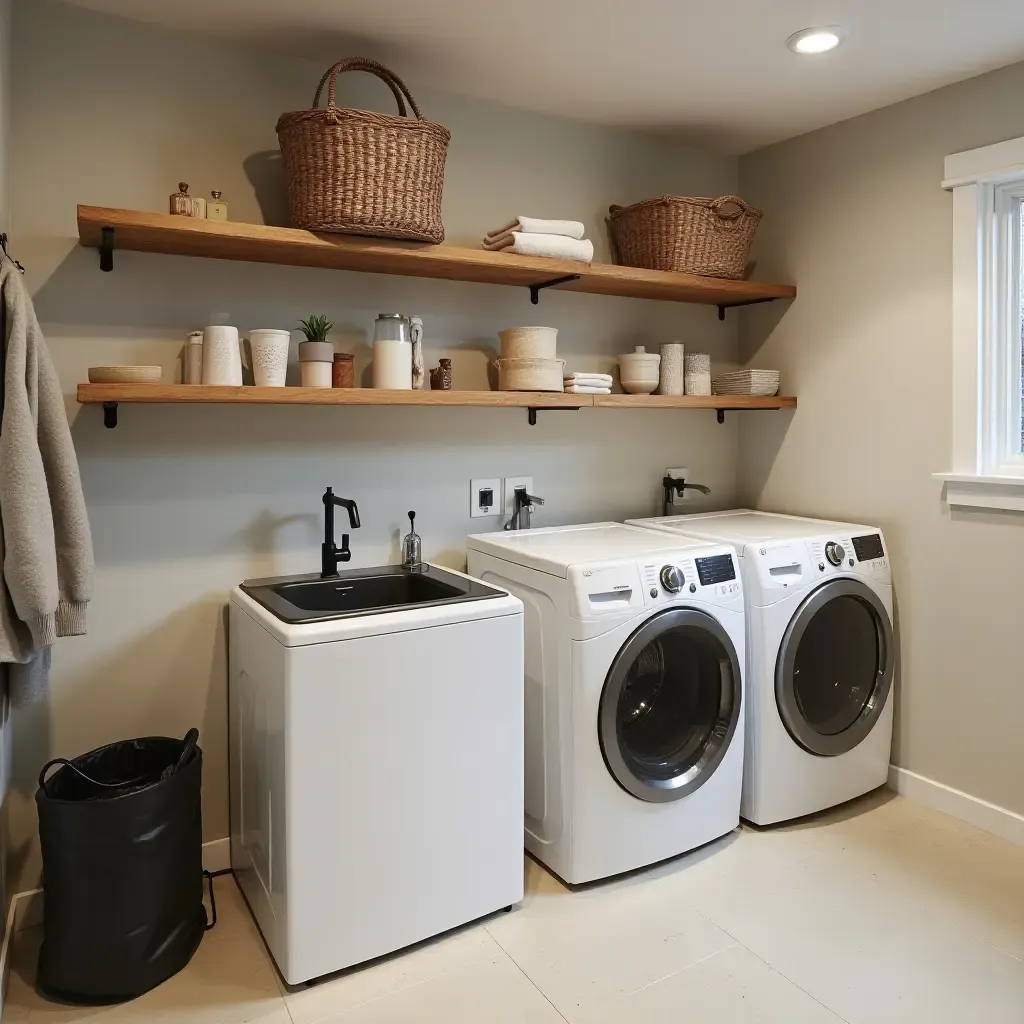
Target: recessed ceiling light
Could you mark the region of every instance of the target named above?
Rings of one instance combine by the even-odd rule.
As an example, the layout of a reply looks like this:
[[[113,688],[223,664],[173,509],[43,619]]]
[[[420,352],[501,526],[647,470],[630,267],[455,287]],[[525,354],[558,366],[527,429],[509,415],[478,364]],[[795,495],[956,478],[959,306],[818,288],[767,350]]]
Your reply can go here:
[[[787,46],[796,53],[803,55],[810,55],[823,53],[834,49],[842,43],[844,32],[839,26],[824,26],[820,27],[807,28],[793,34],[787,41]]]

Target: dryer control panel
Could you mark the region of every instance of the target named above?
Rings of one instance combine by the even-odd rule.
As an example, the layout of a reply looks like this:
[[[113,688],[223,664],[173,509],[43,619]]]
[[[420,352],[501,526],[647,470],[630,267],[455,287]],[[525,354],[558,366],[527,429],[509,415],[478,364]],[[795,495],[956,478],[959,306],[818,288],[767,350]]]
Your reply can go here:
[[[697,601],[740,608],[744,599],[736,554],[726,546],[708,546],[693,554],[669,551],[659,552],[637,561],[618,561],[571,566],[567,576],[572,590],[573,618],[591,620],[632,613],[643,609]]]

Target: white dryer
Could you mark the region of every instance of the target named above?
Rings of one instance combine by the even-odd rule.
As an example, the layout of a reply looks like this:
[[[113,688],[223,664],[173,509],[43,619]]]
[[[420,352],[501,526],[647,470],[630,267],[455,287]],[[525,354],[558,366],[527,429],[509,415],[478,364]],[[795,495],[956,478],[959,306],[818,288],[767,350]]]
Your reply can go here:
[[[469,536],[467,540],[469,573],[516,594],[525,607],[525,848],[568,883],[581,883],[642,867],[707,843],[737,827],[742,780],[744,627],[743,593],[733,550],[724,545],[670,537],[619,524],[597,524]]]
[[[747,600],[747,722],[742,817],[761,825],[787,820],[842,803],[887,783],[893,718],[892,686],[896,659],[890,566],[882,533],[875,528],[745,510],[631,521],[670,535],[734,544],[740,555]]]

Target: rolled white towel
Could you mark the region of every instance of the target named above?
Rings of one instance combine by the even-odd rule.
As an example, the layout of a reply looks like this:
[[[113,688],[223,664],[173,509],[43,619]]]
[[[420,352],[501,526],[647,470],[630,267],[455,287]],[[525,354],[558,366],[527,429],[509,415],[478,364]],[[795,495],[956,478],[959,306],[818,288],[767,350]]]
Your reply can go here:
[[[573,384],[564,386],[564,392],[573,394],[611,394],[611,388],[579,384]]]
[[[564,384],[569,385],[573,384],[600,387],[611,387],[613,383],[613,377],[609,374],[578,372],[564,376]]]
[[[575,239],[559,235],[509,232],[491,241],[484,239],[483,248],[494,251],[504,251],[521,255],[540,256],[571,260],[589,263],[593,260],[593,243],[588,239]]]
[[[487,239],[494,239],[511,232],[559,235],[575,239],[583,239],[585,232],[585,227],[582,222],[570,220],[550,219],[543,219],[524,216],[520,216],[497,229],[487,232]]]

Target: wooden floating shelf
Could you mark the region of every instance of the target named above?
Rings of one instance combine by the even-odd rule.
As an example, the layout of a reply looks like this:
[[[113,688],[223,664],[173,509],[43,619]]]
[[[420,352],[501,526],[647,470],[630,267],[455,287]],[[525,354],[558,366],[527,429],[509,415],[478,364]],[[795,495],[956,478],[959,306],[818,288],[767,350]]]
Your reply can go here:
[[[730,395],[694,396],[586,395],[543,392],[459,391],[397,391],[356,388],[352,389],[161,384],[102,384],[80,383],[76,392],[79,404],[103,404],[107,426],[116,426],[117,404],[230,404],[275,405],[466,407],[529,409],[530,424],[536,422],[536,411],[589,408],[678,409],[715,409],[721,421],[725,411],[770,410],[797,407],[795,397],[761,397]]]
[[[521,256],[478,249],[408,243],[255,224],[211,221],[164,214],[80,205],[77,210],[80,245],[100,249],[102,269],[112,269],[114,249],[343,270],[530,288],[534,303],[541,288],[554,287],[567,291],[718,306],[721,318],[726,308],[795,297],[797,289],[793,285],[719,279],[611,265]]]

